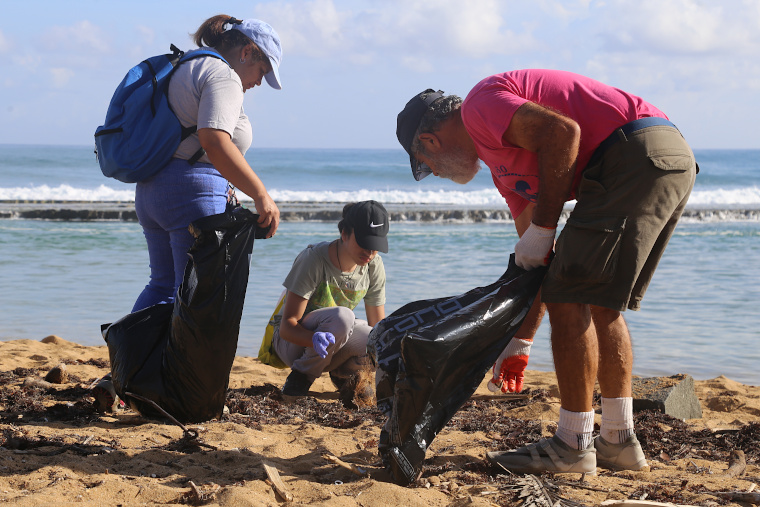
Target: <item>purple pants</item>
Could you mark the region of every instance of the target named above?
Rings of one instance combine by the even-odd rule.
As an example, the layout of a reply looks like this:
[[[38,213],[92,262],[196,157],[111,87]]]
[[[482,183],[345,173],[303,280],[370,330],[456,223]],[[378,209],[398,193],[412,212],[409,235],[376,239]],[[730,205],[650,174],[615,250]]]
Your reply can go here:
[[[187,253],[195,238],[188,232],[188,224],[200,218],[224,212],[227,204],[228,183],[212,165],[199,163],[192,166],[184,160],[173,159],[167,166],[149,179],[137,183],[135,198],[135,209],[147,242],[150,266],[150,280],[134,303],[133,312],[162,302],[172,303],[177,289],[182,281],[188,258]]]

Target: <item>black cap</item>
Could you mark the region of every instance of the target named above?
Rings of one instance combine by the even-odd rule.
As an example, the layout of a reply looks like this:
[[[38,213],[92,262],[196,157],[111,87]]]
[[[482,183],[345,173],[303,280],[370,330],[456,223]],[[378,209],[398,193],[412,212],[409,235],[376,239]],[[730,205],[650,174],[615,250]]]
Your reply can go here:
[[[444,96],[444,92],[431,89],[427,89],[411,99],[397,117],[397,129],[396,133],[399,141],[409,155],[412,172],[415,180],[419,181],[432,173],[429,167],[416,159],[412,153],[412,146],[415,134],[425,113],[433,103]],[[425,99],[422,95],[426,95]]]
[[[389,217],[387,212],[383,205],[373,200],[354,203],[346,213],[345,219],[353,228],[357,243],[364,249],[379,251],[384,253],[388,253],[388,245],[387,236],[389,229]]]

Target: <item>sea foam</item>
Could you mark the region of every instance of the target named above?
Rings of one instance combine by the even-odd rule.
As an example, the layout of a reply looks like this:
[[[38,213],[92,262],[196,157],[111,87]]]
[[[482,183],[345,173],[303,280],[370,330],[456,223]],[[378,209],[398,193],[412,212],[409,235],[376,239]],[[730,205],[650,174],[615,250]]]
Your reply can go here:
[[[465,207],[498,208],[505,206],[504,200],[495,188],[456,191],[446,190],[358,189],[354,191],[297,191],[273,188],[268,191],[276,202],[329,203],[340,203],[373,199],[388,204],[406,204],[459,205]],[[128,202],[134,200],[134,189],[115,189],[103,184],[93,188],[79,188],[64,184],[57,186],[44,185],[21,187],[0,188],[0,201],[33,201]],[[760,209],[760,187],[756,186],[738,188],[694,189],[687,205],[692,208],[709,209]],[[240,200],[251,200],[245,195],[238,191]]]

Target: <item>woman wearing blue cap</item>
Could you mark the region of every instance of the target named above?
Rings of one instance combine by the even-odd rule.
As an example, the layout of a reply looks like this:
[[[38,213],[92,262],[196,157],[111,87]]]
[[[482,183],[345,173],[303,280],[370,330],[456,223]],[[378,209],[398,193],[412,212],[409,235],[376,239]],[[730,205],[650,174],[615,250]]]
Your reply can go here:
[[[278,69],[282,55],[279,37],[271,26],[257,19],[240,20],[226,15],[217,15],[206,20],[194,34],[194,41],[200,47],[207,47],[217,52],[224,60],[210,56],[200,57],[181,64],[172,76],[168,90],[169,103],[184,128],[197,124],[197,132],[186,138],[179,146],[170,163],[155,175],[137,184],[135,202],[137,215],[147,241],[150,261],[150,281],[134,304],[133,312],[160,302],[172,302],[177,288],[181,283],[189,249],[195,240],[188,231],[188,225],[199,218],[224,212],[229,200],[234,200],[234,193],[228,190],[230,184],[253,198],[261,227],[270,227],[269,236],[273,236],[279,224],[279,210],[259,178],[243,156],[253,140],[251,126],[243,108],[243,98],[246,91],[260,85],[264,78],[272,88],[281,89]]]
[[[298,255],[283,284],[286,290],[271,320],[259,357],[268,364],[291,367],[291,371],[282,390],[283,394],[293,396],[305,396],[316,378],[327,371],[338,390],[347,382],[356,382],[356,375],[363,366],[368,364],[366,348],[369,333],[374,325],[385,317],[385,269],[378,251],[388,253],[389,216],[382,204],[372,200],[346,204],[338,228],[341,236],[337,239],[310,245]],[[357,319],[353,310],[363,299],[367,320]],[[350,407],[353,400],[340,399]]]

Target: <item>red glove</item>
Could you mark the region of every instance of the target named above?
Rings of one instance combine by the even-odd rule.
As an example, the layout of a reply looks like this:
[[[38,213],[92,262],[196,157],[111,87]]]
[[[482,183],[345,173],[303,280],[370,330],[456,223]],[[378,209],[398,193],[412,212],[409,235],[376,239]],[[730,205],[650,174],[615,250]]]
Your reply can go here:
[[[512,338],[499,357],[493,367],[493,375],[487,385],[489,391],[496,393],[505,393],[509,392],[520,393],[523,387],[524,373],[528,363],[532,339]]]

